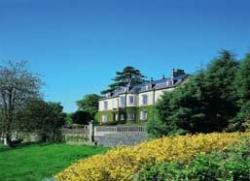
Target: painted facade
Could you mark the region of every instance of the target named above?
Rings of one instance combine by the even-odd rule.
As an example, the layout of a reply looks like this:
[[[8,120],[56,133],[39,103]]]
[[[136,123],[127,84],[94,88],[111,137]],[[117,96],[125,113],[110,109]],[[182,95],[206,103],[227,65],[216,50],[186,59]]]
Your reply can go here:
[[[121,87],[113,92],[108,93],[105,97],[101,98],[99,102],[99,106],[98,119],[100,123],[125,122],[129,121],[134,122],[141,123],[147,121],[150,117],[152,113],[152,109],[155,104],[161,97],[165,92],[174,90],[178,86],[187,78],[187,74],[183,70],[177,69],[173,69],[172,76],[169,78],[164,78],[155,81],[151,80],[150,82],[138,85],[132,87],[128,86],[124,87]]]

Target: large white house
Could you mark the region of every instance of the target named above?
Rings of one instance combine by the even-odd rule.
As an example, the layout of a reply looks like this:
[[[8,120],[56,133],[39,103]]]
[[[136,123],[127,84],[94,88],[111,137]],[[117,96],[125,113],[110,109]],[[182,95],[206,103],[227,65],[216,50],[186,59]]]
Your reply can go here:
[[[164,92],[168,91],[172,91],[175,87],[179,85],[187,78],[187,74],[183,70],[177,69],[173,69],[171,78],[167,78],[163,77],[162,79],[156,81],[152,80],[150,82],[139,85],[133,86],[128,85],[125,87],[121,87],[118,89],[105,95],[106,96],[99,100],[99,111],[98,116],[99,122],[103,123],[119,121],[130,121],[139,122],[148,120],[150,116],[152,106],[156,103]]]

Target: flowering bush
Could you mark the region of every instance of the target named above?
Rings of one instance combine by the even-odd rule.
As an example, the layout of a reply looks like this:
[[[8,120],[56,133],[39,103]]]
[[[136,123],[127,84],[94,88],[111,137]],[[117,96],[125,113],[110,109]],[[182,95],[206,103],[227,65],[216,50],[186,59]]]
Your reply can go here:
[[[240,181],[249,181],[250,175],[250,138],[245,138],[247,139],[242,139],[236,143],[231,145],[226,149],[222,151],[213,152],[208,154],[201,154],[196,157],[191,161],[187,163],[178,162],[165,162],[154,165],[147,165],[143,166],[141,170],[134,176],[134,180],[147,181],[155,180],[159,181],[172,180],[170,181],[189,180],[214,180],[219,181],[226,180],[231,181],[235,180]]]
[[[197,155],[213,151],[222,150],[232,143],[233,143],[243,136],[250,136],[250,133],[214,133],[210,134],[205,134],[191,135],[171,137],[167,137],[147,142],[131,147],[122,147],[108,151],[106,154],[94,156],[85,160],[81,160],[74,164],[57,175],[56,178],[60,181],[101,181],[105,180],[114,181],[132,180],[135,173],[145,164],[154,164],[164,162],[169,162],[178,161],[187,162]]]

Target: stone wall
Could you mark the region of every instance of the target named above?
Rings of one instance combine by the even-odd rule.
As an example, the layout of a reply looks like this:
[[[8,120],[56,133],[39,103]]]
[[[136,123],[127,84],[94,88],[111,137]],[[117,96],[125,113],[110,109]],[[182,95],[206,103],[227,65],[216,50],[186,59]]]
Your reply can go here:
[[[109,147],[125,145],[132,145],[140,143],[146,140],[147,140],[147,135],[144,126],[97,126],[95,127],[94,128],[94,140],[97,145],[107,146]]]
[[[147,141],[147,137],[146,133],[138,132],[131,132],[129,133],[114,133],[106,134],[102,136],[95,136],[94,138],[97,145],[100,145],[110,147],[125,145],[134,145],[145,141],[146,139]]]
[[[90,144],[91,140],[89,138],[89,127],[85,126],[87,127],[82,128],[68,129],[61,129],[62,137],[63,137],[63,141],[64,141],[68,144]]]
[[[62,129],[62,133],[63,139],[67,144],[93,144],[111,147],[115,146],[128,145],[132,145],[140,143],[146,140],[147,140],[147,135],[144,126],[94,126],[91,124],[84,128],[78,129]]]

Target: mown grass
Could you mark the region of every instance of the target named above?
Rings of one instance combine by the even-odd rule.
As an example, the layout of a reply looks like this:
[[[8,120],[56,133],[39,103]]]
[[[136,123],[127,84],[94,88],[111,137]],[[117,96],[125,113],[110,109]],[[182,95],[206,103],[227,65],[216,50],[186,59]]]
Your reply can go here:
[[[83,146],[60,144],[36,144],[34,145],[28,145],[10,149],[0,145],[0,181],[39,181],[45,178],[49,178],[78,160],[91,156],[96,154],[105,152],[108,149],[103,147],[87,146]]]

